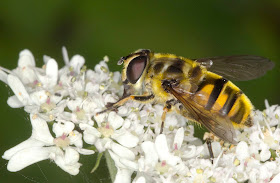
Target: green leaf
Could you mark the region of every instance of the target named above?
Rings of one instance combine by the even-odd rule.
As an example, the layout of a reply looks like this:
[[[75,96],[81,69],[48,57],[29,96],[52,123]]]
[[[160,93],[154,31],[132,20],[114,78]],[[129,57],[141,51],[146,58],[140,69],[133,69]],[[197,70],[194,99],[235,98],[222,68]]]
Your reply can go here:
[[[106,151],[105,154],[106,164],[107,162],[107,167],[109,171],[109,172],[112,182],[114,182],[117,172],[117,169],[113,160],[110,155],[108,151]]]

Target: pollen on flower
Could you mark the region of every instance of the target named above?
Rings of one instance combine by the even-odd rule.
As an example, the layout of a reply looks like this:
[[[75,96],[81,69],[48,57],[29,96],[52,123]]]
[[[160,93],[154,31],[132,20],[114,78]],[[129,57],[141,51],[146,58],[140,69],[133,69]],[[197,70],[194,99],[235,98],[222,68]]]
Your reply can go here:
[[[54,120],[55,119],[54,115],[50,114],[49,117],[50,120]]]
[[[75,113],[77,117],[77,119],[82,120],[84,120],[86,118],[85,114],[86,114],[84,110],[79,108],[77,105],[76,110],[76,112]]]
[[[49,112],[56,107],[56,104],[52,103],[54,102],[51,102],[49,97],[48,97],[45,103],[41,104],[40,109],[42,112],[47,113]]]
[[[76,136],[76,135],[72,130],[69,134],[69,136]]]
[[[269,134],[265,133],[264,136],[264,142],[270,146],[271,146],[276,142],[276,143],[278,142],[274,140],[274,139],[270,134],[269,132]]]
[[[210,181],[211,183],[215,183],[216,182],[216,178],[214,177],[210,177]]]
[[[20,95],[18,96],[22,96],[22,93],[21,92],[17,93]]]
[[[80,71],[82,73],[83,73],[87,70],[87,66],[85,65],[83,66],[82,67]]]
[[[44,93],[48,96],[49,96],[48,98],[48,99],[50,103],[50,98],[49,98],[51,96],[53,95],[48,91],[47,91]]]
[[[59,147],[64,148],[70,145],[70,139],[66,136],[68,135],[64,134],[62,136],[55,138],[53,142],[54,142],[55,145]]]
[[[106,67],[102,66],[99,68],[105,73],[109,72],[108,71],[108,69]]]
[[[197,175],[198,174],[202,174],[203,173],[203,169],[199,169],[201,168],[197,169],[196,170]]]
[[[232,144],[231,144],[229,148],[230,151],[232,149],[236,146]]]
[[[71,78],[71,82],[74,83],[75,82],[77,78],[74,76]]]
[[[109,125],[109,123],[104,124],[106,125],[102,125],[102,127],[99,127],[98,130],[102,135],[103,137],[108,138],[114,133],[114,129]]]
[[[240,165],[240,160],[236,159],[234,161],[234,165],[236,166]]]
[[[105,62],[109,62],[109,57],[107,55],[103,57],[103,59]]]
[[[105,85],[104,84],[100,84],[99,88],[100,90],[104,90],[105,89]]]
[[[170,125],[169,127],[169,131],[174,131],[174,126]]]
[[[39,116],[36,114],[35,113],[32,117],[33,120],[37,118]]]
[[[41,84],[37,79],[35,81],[34,79],[33,86],[36,87],[41,87],[42,86],[42,82]]]
[[[74,69],[71,65],[69,68],[70,73],[71,72],[75,70]]]
[[[167,173],[170,167],[171,166],[167,164],[165,160],[164,161],[157,163],[155,169],[161,174]]]

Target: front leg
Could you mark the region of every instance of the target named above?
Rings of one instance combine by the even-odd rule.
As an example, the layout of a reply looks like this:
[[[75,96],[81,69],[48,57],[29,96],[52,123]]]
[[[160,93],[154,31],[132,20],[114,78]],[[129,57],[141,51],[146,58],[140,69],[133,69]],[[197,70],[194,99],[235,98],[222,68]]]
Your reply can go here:
[[[101,114],[105,112],[114,110],[123,105],[128,101],[130,100],[139,102],[144,103],[151,101],[154,99],[154,95],[152,94],[148,95],[131,95],[123,98],[116,102],[117,103],[112,104],[106,109],[102,111],[97,113],[98,114],[96,115]]]
[[[166,118],[166,113],[170,111],[172,107],[173,106],[177,104],[178,102],[177,100],[173,99],[166,101],[165,105],[163,109],[163,112],[161,118],[162,122],[161,125],[160,134],[162,134],[164,126],[164,122]]]

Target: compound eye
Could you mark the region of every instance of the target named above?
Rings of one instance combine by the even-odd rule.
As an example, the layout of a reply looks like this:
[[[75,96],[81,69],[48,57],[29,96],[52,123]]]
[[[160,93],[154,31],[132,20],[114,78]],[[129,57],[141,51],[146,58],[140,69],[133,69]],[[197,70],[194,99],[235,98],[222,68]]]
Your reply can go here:
[[[139,57],[135,57],[129,64],[127,68],[127,73],[126,71],[128,81],[133,84],[135,84],[141,76],[146,66],[147,60],[147,56],[137,56]]]

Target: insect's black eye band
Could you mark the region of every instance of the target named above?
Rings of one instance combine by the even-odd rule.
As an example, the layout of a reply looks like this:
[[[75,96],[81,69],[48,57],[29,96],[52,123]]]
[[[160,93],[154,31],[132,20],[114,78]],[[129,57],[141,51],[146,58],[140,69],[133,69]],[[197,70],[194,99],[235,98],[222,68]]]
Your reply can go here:
[[[133,84],[135,84],[141,76],[143,72],[145,69],[147,62],[147,56],[137,56],[139,57],[135,57],[132,61],[131,60],[127,68],[126,74],[127,76],[128,81]]]

